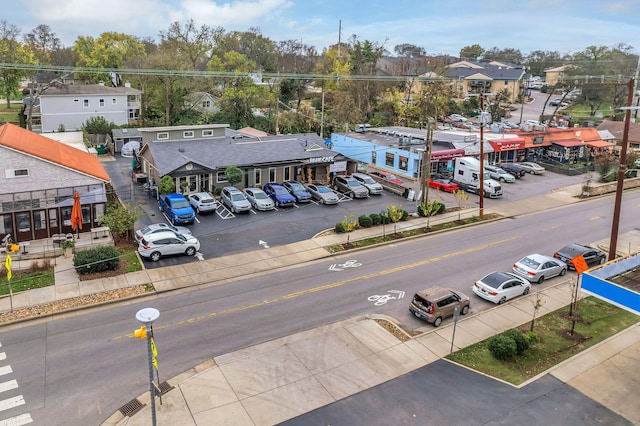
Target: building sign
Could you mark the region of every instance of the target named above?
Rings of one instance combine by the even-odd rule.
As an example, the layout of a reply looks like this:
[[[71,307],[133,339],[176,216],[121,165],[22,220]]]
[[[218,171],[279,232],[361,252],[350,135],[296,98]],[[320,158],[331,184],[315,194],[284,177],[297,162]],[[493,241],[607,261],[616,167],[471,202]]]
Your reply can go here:
[[[432,161],[444,161],[451,160],[455,158],[465,156],[465,153],[464,149],[448,149],[446,150],[441,150],[432,152],[430,157]]]
[[[307,160],[307,164],[309,164],[330,163],[334,161],[334,157],[332,156],[326,156],[322,157],[314,157],[310,158]]]
[[[468,135],[464,137],[464,142],[476,142],[478,140],[478,136],[476,135]]]
[[[345,161],[338,161],[331,164],[330,165],[330,172],[333,172],[338,173],[346,171],[347,167],[347,162]]]
[[[489,141],[495,152],[502,152],[506,151],[524,149],[525,145],[524,141]]]

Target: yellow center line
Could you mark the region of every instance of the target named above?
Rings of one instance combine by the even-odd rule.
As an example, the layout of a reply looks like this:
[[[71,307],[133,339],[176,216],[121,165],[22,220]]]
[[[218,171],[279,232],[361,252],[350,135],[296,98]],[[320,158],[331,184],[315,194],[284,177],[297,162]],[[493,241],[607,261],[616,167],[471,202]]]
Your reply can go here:
[[[260,307],[270,304],[293,299],[298,297],[323,291],[343,286],[354,282],[387,275],[426,265],[447,259],[483,250],[491,247],[509,242],[521,238],[517,236],[512,237],[473,247],[405,265],[351,278],[330,283],[320,286],[287,294],[277,298],[262,301],[247,305],[230,308],[217,312],[213,312],[208,314],[179,321],[175,325],[191,324],[220,315],[238,312]],[[124,336],[116,336],[111,340],[118,340],[125,337],[134,338],[133,332]],[[159,330],[173,325],[169,324],[154,328]]]

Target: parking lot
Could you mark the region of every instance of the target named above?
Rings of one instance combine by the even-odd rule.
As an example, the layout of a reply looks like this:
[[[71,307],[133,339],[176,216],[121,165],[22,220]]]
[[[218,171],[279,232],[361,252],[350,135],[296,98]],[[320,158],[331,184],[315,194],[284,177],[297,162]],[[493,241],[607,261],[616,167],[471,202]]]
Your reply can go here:
[[[260,212],[253,209],[246,213],[217,215],[216,213],[198,214],[195,223],[189,226],[192,232],[200,241],[201,247],[195,258],[180,256],[163,258],[157,262],[145,261],[145,267],[157,267],[196,261],[255,249],[261,247],[267,249],[271,246],[286,244],[311,238],[318,233],[328,229],[333,229],[336,224],[352,214],[355,220],[361,215],[385,212],[390,205],[395,205],[412,213],[416,211],[417,201],[408,200],[401,196],[386,191],[381,194],[362,199],[352,199],[345,197],[336,205],[320,205],[315,202],[296,204],[292,207],[278,208],[272,211]],[[147,192],[143,192],[143,185],[131,181],[131,160],[116,155],[113,160],[102,161],[105,169],[111,177],[115,190],[124,202],[136,204],[142,208],[144,215],[136,224],[136,229],[151,223],[168,221],[159,209],[157,201]],[[494,203],[504,203],[550,192],[557,188],[585,181],[585,176],[575,176],[571,177],[548,172],[541,176],[528,175],[514,183],[502,183],[504,195],[501,199],[494,200],[484,199],[484,209],[488,208]],[[429,200],[439,199],[449,208],[459,206],[452,194],[429,189]],[[479,204],[479,197],[469,193],[469,200],[463,203],[464,208],[476,208]],[[406,180],[407,185],[416,190],[420,189],[418,182]]]

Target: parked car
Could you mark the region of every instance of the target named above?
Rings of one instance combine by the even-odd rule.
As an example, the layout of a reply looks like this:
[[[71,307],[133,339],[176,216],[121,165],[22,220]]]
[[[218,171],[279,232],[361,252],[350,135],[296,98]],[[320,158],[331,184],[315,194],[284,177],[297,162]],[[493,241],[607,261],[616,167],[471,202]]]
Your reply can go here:
[[[513,129],[518,129],[519,127],[519,125],[513,122],[509,121],[503,121],[502,123],[507,127]]]
[[[377,195],[382,194],[383,190],[382,185],[377,182],[371,177],[365,174],[359,173],[355,173],[350,176],[358,181],[364,186],[368,189],[370,195]]]
[[[545,170],[545,168],[536,163],[532,162],[523,162],[519,163],[520,167],[524,168],[527,173],[539,175],[544,174]]]
[[[305,186],[312,196],[314,200],[318,201],[321,204],[333,205],[338,204],[339,198],[337,194],[331,189],[324,185],[316,184],[306,184]]]
[[[459,114],[452,114],[447,117],[452,121],[457,122],[462,122],[467,121],[467,118]]]
[[[428,181],[428,186],[446,192],[453,192],[459,189],[458,185],[448,179],[438,178],[436,179],[432,179]]]
[[[355,179],[349,176],[335,176],[333,183],[333,188],[354,198],[369,198],[369,190],[359,182]]]
[[[526,120],[522,123],[529,125],[534,126],[539,126],[540,124],[541,123],[537,120],[529,119],[530,120]]]
[[[512,273],[495,271],[487,275],[475,282],[472,288],[473,292],[478,296],[482,298],[497,304],[502,304],[508,300],[521,295],[525,295],[529,293],[531,286],[530,282],[526,279]]]
[[[566,263],[570,269],[575,269],[572,259],[579,255],[583,257],[588,266],[592,266],[605,263],[607,254],[601,250],[585,245],[576,243],[572,243],[562,248],[554,253],[553,257]]]
[[[298,203],[306,203],[310,202],[312,198],[310,193],[308,192],[302,184],[296,181],[286,181],[281,184],[294,196],[294,197]]]
[[[560,105],[562,101],[561,99],[557,98],[558,99],[554,99],[551,101],[549,103],[550,106],[560,106]]]
[[[434,286],[417,292],[414,296],[409,308],[410,312],[419,318],[424,320],[428,323],[432,324],[436,327],[440,326],[443,320],[454,315],[455,306],[459,306],[460,314],[465,315],[469,312],[470,306],[470,302],[469,297],[458,291],[438,286]]]
[[[183,235],[190,235],[192,234],[191,230],[185,227],[181,226],[175,226],[163,222],[151,224],[145,227],[135,231],[136,241],[142,240],[144,236],[149,235],[155,233],[164,232],[168,231]]]
[[[262,190],[258,188],[246,188],[242,191],[255,210],[266,211],[275,209],[275,205],[272,199]]]
[[[518,179],[525,176],[526,174],[526,170],[517,164],[513,163],[502,163],[500,166],[502,169],[516,177],[516,179]]]
[[[210,212],[215,212],[217,205],[214,197],[210,193],[206,192],[200,192],[194,193],[188,195],[189,202],[198,214]]]
[[[196,212],[183,194],[172,193],[160,195],[158,200],[160,208],[169,221],[174,225],[183,224],[189,224],[194,223],[196,216]]]
[[[484,165],[484,169],[489,173],[491,178],[502,182],[513,183],[516,181],[515,176],[507,172],[503,169],[497,166],[491,165]]]
[[[545,280],[557,276],[563,276],[566,274],[568,267],[566,263],[558,259],[549,256],[538,254],[532,254],[527,256],[526,256],[514,264],[512,269],[514,273],[532,282],[536,282],[540,284]]]
[[[234,213],[237,213],[250,210],[252,206],[243,193],[238,188],[231,186],[227,186],[222,189],[220,196],[222,203]]]
[[[394,174],[387,172],[381,171],[383,172],[372,172],[371,174],[376,176],[388,182],[389,182],[400,185],[404,184],[404,183],[401,179],[397,178]]]
[[[153,261],[158,261],[161,257],[169,255],[182,254],[189,256],[193,256],[200,248],[200,243],[197,238],[191,235],[187,235],[177,234],[168,230],[167,232],[160,232],[146,235],[139,241],[138,252],[142,257],[148,258]]]
[[[295,202],[295,198],[282,186],[274,182],[270,182],[265,184],[263,188],[264,192],[272,199],[277,207],[281,207],[294,206]]]

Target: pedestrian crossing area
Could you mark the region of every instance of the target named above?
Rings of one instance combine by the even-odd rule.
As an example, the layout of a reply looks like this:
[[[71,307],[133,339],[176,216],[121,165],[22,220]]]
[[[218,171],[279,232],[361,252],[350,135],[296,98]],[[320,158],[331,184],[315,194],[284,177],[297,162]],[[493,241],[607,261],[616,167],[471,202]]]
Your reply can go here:
[[[28,412],[3,419],[3,414],[12,409],[26,404],[23,395],[16,395],[19,391],[19,386],[17,380],[11,378],[13,371],[12,367],[6,363],[7,359],[6,353],[3,350],[0,354],[0,426],[18,426],[30,424],[33,420]],[[0,352],[2,346],[0,342]]]

